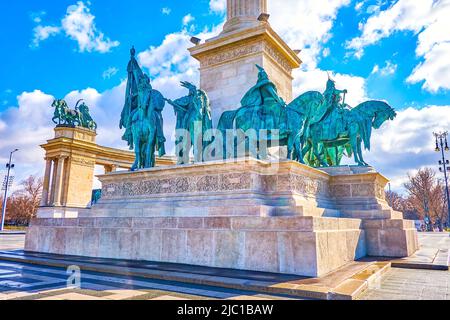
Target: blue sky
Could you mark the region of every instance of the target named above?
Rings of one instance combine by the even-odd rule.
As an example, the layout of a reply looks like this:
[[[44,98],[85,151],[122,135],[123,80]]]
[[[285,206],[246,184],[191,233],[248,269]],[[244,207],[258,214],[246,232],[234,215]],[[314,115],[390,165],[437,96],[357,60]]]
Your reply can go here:
[[[182,26],[182,18],[190,13],[198,18],[205,25],[217,23],[221,19],[220,15],[209,15],[208,1],[181,1],[177,0],[147,1],[93,0],[89,6],[91,14],[95,15],[95,23],[98,30],[114,41],[119,41],[120,45],[105,53],[97,52],[80,52],[79,44],[62,33],[40,42],[38,47],[31,48],[33,41],[33,30],[37,25],[50,26],[60,25],[68,7],[78,1],[56,0],[41,1],[19,0],[9,2],[0,12],[0,25],[5,32],[0,33],[0,41],[5,44],[5,50],[0,51],[0,59],[5,62],[0,80],[1,102],[0,111],[9,105],[16,103],[16,96],[24,91],[32,91],[37,88],[57,96],[63,96],[72,90],[93,87],[101,91],[108,89],[120,83],[120,79],[126,75],[126,64],[129,57],[129,46],[134,45],[142,50],[162,42],[166,34],[179,31]],[[103,79],[103,72],[109,68],[116,68],[120,71],[109,79]],[[169,8],[170,14],[163,14],[163,8]],[[33,20],[40,19],[38,23]]]
[[[65,98],[70,102],[80,98],[86,98],[100,126],[98,143],[124,148],[117,125],[123,100],[124,82],[131,44],[136,47],[140,63],[149,74],[155,87],[171,98],[180,96],[185,92],[177,85],[180,80],[198,81],[197,63],[187,52],[191,34],[206,39],[220,32],[224,17],[225,0],[201,0],[191,1],[169,0],[92,0],[88,1],[66,0],[18,0],[0,4],[0,40],[4,45],[0,53],[0,134],[0,161],[4,162],[10,150],[17,146],[22,150],[16,155],[22,169],[19,178],[29,174],[41,174],[43,151],[37,146],[52,137],[49,105],[54,97]],[[338,87],[349,89],[348,102],[353,105],[368,99],[384,99],[400,112],[395,121],[386,125],[374,135],[373,152],[366,154],[369,162],[393,180],[393,185],[400,189],[407,173],[424,166],[433,166],[437,158],[434,153],[431,133],[435,129],[450,130],[450,33],[442,30],[450,30],[450,0],[366,0],[268,0],[271,25],[295,49],[302,49],[303,66],[294,72],[294,93],[299,94],[308,90],[323,90],[327,70],[332,72]],[[170,135],[173,128],[173,112],[166,107],[166,135]]]

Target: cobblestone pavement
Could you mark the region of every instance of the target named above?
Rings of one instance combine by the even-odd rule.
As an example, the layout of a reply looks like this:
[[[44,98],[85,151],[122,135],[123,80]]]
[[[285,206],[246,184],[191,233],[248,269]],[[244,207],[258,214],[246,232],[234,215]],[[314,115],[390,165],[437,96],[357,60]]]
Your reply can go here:
[[[391,268],[382,278],[381,282],[377,284],[364,293],[360,298],[362,300],[450,300],[450,271],[405,269]]]
[[[431,233],[426,232],[428,233],[419,233],[419,240],[421,247],[430,248],[435,248],[439,249],[446,250],[450,249],[450,237],[448,233]]]
[[[382,278],[381,282],[377,284],[364,293],[360,299],[365,300],[450,300],[450,271],[407,269],[391,268]],[[423,253],[429,250],[437,249],[446,254],[439,259],[444,260],[448,260],[448,251],[450,248],[450,237],[448,233],[419,233],[419,242]]]
[[[0,236],[0,251],[9,250],[14,250],[23,249],[24,247],[25,238],[25,234],[13,234],[1,233]]]

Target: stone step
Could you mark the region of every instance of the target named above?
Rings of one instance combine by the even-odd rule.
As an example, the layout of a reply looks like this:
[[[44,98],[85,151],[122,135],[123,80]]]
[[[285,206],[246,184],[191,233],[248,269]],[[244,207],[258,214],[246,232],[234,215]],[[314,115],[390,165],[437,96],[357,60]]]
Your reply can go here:
[[[397,212],[392,210],[341,210],[342,217],[350,218],[367,219],[401,219],[403,218],[403,214],[401,212]]]
[[[303,206],[285,206],[281,207],[274,207],[272,216],[292,216],[325,217],[332,217],[337,218],[341,216],[341,212],[335,209],[323,208]]]
[[[338,203],[335,205],[336,209],[342,210],[350,208],[352,208],[352,210],[381,210],[383,209],[381,205],[377,204],[357,203]]]

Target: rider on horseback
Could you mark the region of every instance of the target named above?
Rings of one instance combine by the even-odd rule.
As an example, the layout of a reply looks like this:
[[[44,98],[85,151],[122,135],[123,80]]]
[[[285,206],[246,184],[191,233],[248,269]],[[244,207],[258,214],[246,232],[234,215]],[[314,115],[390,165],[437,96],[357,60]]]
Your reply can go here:
[[[279,129],[274,119],[280,119],[281,117],[282,107],[285,107],[286,105],[282,98],[278,94],[275,84],[271,82],[267,74],[263,68],[258,65],[256,65],[259,71],[257,84],[249,90],[241,101],[241,105],[244,107],[252,107],[256,109],[253,115],[258,117],[258,119],[253,119],[253,123],[256,125],[254,129]],[[259,124],[260,128],[256,128]]]
[[[329,78],[327,82],[326,90],[323,94],[326,100],[327,106],[328,106],[328,110],[331,111],[335,109],[337,109],[341,111],[345,109],[345,101],[341,98],[341,94],[344,94],[344,100],[345,98],[345,94],[349,93],[348,92],[345,88],[345,90],[340,90],[336,89],[335,82],[331,79]]]

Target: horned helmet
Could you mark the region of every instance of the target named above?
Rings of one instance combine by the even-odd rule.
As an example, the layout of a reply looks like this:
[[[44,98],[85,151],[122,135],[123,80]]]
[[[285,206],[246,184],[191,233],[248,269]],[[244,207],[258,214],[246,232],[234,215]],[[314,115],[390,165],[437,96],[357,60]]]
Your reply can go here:
[[[259,71],[258,75],[258,79],[259,81],[268,79],[268,76],[264,68],[260,66],[257,63],[256,66]]]
[[[331,79],[329,71],[328,73],[327,71],[328,79],[326,87],[326,90],[334,90],[336,88],[335,81]]]

